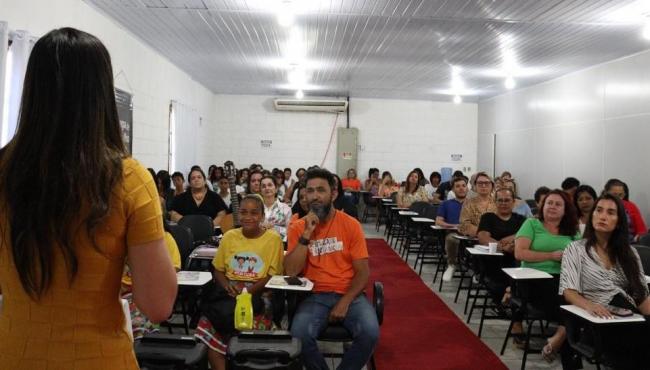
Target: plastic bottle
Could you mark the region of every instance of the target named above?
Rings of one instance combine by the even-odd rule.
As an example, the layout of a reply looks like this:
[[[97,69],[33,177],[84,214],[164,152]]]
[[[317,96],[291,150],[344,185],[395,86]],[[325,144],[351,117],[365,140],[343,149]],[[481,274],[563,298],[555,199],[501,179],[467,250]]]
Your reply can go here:
[[[235,323],[234,324],[236,329],[240,331],[245,330],[252,330],[253,326],[253,316],[252,297],[250,293],[248,293],[247,289],[243,288],[242,292],[236,297],[236,303],[234,319]]]

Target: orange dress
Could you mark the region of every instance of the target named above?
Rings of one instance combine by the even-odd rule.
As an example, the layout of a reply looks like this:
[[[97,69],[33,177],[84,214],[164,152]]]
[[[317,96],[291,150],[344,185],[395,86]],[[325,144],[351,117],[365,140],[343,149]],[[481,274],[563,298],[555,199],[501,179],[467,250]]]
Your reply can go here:
[[[123,160],[123,181],[113,192],[110,211],[107,220],[99,227],[96,237],[101,253],[94,249],[86,232],[76,236],[76,251],[79,263],[78,275],[70,285],[61,252],[55,252],[53,280],[49,289],[38,302],[31,299],[22,288],[11,256],[9,223],[5,214],[0,213],[0,286],[3,296],[3,309],[0,313],[0,370],[37,369],[41,370],[106,369],[138,369],[131,341],[125,327],[125,320],[119,295],[120,285],[127,248],[164,238],[161,210],[155,185],[151,176],[137,161],[130,158]]]

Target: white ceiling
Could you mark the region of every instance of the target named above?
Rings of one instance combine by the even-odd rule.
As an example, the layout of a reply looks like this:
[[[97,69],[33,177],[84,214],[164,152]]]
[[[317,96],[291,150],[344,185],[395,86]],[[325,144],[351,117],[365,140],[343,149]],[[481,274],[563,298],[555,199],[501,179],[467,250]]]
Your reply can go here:
[[[650,1],[616,0],[292,0],[127,0],[84,0],[117,22],[215,93],[288,95],[301,86],[307,95],[421,99],[449,101],[458,92],[467,102],[483,99],[505,92],[504,81],[507,75],[514,75],[518,88],[535,84],[584,68],[650,48],[650,42],[641,37],[645,16],[650,13]],[[293,27],[279,26],[277,14],[284,5],[296,14]],[[305,83],[291,85],[288,81],[291,68],[302,68],[308,77]],[[288,43],[293,38],[303,40],[296,46],[304,59],[294,57]],[[457,77],[452,78],[452,66],[460,67]]]

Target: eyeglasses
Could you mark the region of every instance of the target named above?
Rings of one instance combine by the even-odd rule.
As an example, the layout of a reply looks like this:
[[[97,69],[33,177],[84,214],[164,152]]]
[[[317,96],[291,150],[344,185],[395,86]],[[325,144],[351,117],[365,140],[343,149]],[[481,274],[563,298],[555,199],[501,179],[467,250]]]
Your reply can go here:
[[[487,181],[477,181],[475,184],[478,186],[487,186],[492,184],[491,182]]]
[[[508,199],[498,199],[494,202],[501,204],[505,204],[509,203],[513,201],[513,199],[506,198]]]

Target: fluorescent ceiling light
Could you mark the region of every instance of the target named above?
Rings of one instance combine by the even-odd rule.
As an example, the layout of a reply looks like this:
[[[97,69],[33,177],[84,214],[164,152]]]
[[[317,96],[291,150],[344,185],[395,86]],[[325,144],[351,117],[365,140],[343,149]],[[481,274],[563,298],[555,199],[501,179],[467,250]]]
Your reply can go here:
[[[645,24],[642,31],[642,37],[647,40],[650,40],[650,20],[647,20]]]
[[[286,10],[279,12],[277,16],[278,24],[284,27],[289,27],[293,25],[295,17],[293,13],[289,10]]]
[[[304,94],[302,90],[298,90],[295,95],[296,98],[298,99],[302,99],[304,98]]]
[[[516,85],[516,81],[515,80],[512,76],[508,76],[505,80],[504,82],[504,86],[509,90],[513,89]]]
[[[645,22],[649,13],[650,15],[650,1],[646,0],[638,0],[627,5],[621,7],[613,11],[609,11],[603,16],[603,20],[611,22],[622,23],[640,23]]]
[[[461,96],[457,95],[455,95],[453,99],[453,101],[455,104],[459,104],[462,103],[462,99]]]

